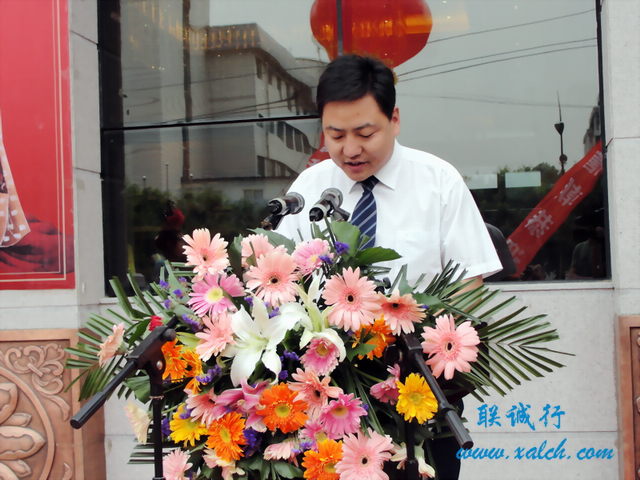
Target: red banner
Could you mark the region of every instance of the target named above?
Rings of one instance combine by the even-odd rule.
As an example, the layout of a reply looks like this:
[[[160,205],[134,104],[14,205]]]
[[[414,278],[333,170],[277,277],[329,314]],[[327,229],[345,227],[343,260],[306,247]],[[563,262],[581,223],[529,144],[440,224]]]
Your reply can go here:
[[[0,0],[0,111],[2,119],[0,138],[0,290],[74,288],[73,199],[73,177],[71,147],[69,36],[67,0]]]
[[[509,237],[507,242],[517,268],[517,274],[521,273],[529,264],[539,250],[563,223],[571,212],[593,189],[603,170],[603,160],[601,142],[598,142],[581,161],[576,164],[559,179],[552,189],[532,211]]]

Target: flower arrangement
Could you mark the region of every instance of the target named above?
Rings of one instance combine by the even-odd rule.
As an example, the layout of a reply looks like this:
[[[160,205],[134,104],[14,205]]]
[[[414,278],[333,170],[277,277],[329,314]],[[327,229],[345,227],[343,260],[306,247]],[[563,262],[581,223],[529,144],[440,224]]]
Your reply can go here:
[[[163,346],[165,388],[163,435],[171,450],[164,458],[164,474],[168,480],[222,478],[346,480],[402,478],[406,457],[404,421],[416,423],[415,442],[426,447],[416,449],[422,477],[434,477],[427,440],[437,436],[441,421],[435,396],[421,375],[414,373],[403,376],[392,354],[401,333],[421,336],[425,359],[449,399],[459,398],[468,393],[482,399],[489,386],[501,395],[518,384],[562,366],[551,358],[545,344],[558,338],[555,330],[540,316],[520,318],[521,310],[496,318],[514,299],[495,304],[496,292],[484,287],[465,289],[463,272],[451,264],[422,291],[407,283],[404,268],[393,283],[377,281],[389,271],[377,263],[400,258],[395,251],[379,247],[363,249],[358,229],[346,222],[328,222],[324,231],[315,225],[314,240],[296,243],[274,232],[260,230],[230,243],[202,228],[184,237],[187,263],[168,266],[162,280],[144,293],[132,282],[136,294],[129,299],[118,281],[112,281],[122,312],[110,311],[108,316],[93,315],[86,325],[93,334],[80,333],[82,342],[67,351],[75,356],[67,366],[83,370],[82,399],[100,390],[122,367],[126,355],[152,330],[178,316],[177,338]],[[138,458],[148,458],[150,413],[129,401],[126,411],[141,447]],[[132,393],[145,404],[150,400],[146,372],[137,372],[118,393],[127,397]]]

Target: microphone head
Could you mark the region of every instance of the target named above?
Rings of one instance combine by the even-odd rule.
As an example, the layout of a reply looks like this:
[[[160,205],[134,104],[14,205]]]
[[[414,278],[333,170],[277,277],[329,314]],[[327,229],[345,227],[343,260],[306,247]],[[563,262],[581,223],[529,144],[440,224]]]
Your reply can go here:
[[[341,191],[335,188],[327,188],[322,194],[322,199],[329,199],[332,203],[334,208],[337,208],[341,206],[343,198]]]
[[[309,220],[312,222],[316,222],[320,221],[327,216],[329,210],[326,205],[316,204],[309,212]]]
[[[304,198],[299,194],[294,192],[290,192],[286,195],[272,199],[268,204],[268,208],[271,214],[278,214],[282,215],[299,213],[304,207]]]
[[[290,209],[289,214],[297,214],[301,212],[305,206],[305,202],[303,196],[295,192],[289,192],[286,197],[291,197],[295,199],[295,202],[290,202]]]

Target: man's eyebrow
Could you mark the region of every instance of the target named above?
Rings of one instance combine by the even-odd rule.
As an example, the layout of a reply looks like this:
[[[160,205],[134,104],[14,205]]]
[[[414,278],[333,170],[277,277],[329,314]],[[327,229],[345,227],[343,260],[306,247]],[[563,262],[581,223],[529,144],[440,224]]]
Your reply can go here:
[[[331,125],[327,125],[327,126],[323,128],[326,130],[331,130],[339,132],[343,132],[346,130]],[[375,125],[370,123],[364,123],[366,124],[357,127],[352,130],[357,131],[362,130],[369,127],[375,127]]]

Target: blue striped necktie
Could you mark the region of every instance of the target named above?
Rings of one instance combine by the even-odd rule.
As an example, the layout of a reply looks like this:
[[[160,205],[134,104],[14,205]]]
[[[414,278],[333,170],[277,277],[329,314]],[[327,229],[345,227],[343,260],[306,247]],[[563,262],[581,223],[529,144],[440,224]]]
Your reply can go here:
[[[352,216],[350,222],[359,228],[362,236],[365,235],[371,237],[363,247],[364,248],[374,247],[375,239],[377,218],[376,209],[376,202],[372,190],[379,181],[375,176],[371,176],[360,182],[363,188],[363,192],[361,197],[356,205]]]

